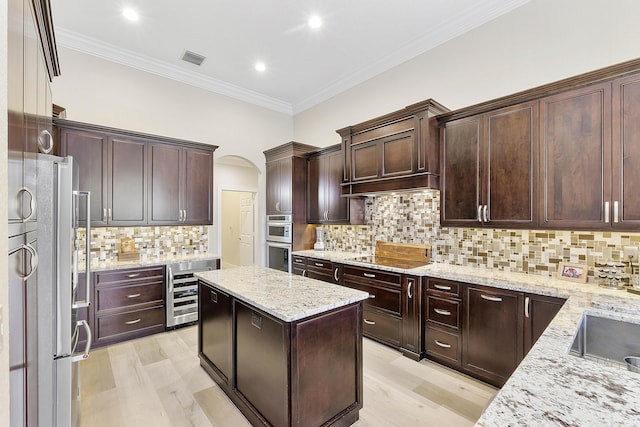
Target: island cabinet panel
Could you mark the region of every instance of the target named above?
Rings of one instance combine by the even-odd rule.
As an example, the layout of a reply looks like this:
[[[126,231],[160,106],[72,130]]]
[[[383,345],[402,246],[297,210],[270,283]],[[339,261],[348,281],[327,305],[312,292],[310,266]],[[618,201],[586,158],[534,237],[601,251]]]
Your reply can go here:
[[[541,227],[599,229],[617,219],[611,216],[611,82],[586,87],[545,98],[540,101],[541,115],[541,169],[542,173],[541,186]]]
[[[291,332],[292,350],[292,375],[291,382],[292,396],[298,396],[291,401],[292,409],[292,425],[307,426],[317,426],[326,425],[337,419],[336,414],[342,415],[358,407],[362,402],[362,392],[357,379],[362,377],[360,341],[354,339],[353,332],[360,329],[361,312],[358,306],[351,306],[328,314],[298,322]]]
[[[257,412],[268,424],[276,427],[289,425],[289,407],[288,390],[289,378],[288,373],[289,351],[289,329],[285,323],[250,307],[241,302],[235,301],[236,338],[235,359],[236,367],[235,378],[236,392],[246,399]]]
[[[501,289],[471,285],[467,285],[465,289],[465,311],[462,365],[464,369],[492,384],[502,386],[518,365],[523,357],[523,309],[524,298],[522,293]]]
[[[227,294],[208,282],[200,280],[198,332],[200,363],[253,425],[274,426],[346,426],[354,423],[362,406],[362,301],[289,322],[283,321],[235,297]]]
[[[217,379],[229,385],[232,373],[232,333],[233,311],[232,300],[230,296],[210,286],[199,280],[199,294],[201,295],[199,307],[200,326],[199,331],[199,351],[202,357],[206,357],[211,367],[215,369],[218,375]]]

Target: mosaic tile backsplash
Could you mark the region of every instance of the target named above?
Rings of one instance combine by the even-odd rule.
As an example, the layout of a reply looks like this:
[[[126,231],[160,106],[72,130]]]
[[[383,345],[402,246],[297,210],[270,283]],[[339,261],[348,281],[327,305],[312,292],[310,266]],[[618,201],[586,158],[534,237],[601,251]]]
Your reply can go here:
[[[91,229],[91,264],[117,262],[117,255],[120,250],[120,239],[125,238],[135,238],[135,251],[139,251],[141,260],[145,261],[150,259],[204,253],[208,248],[208,226],[168,226],[164,227],[97,227]],[[80,247],[84,248],[85,242],[85,229],[81,229],[79,235]],[[81,253],[80,264],[84,263],[84,252]]]
[[[555,276],[560,262],[586,264],[588,268],[588,281],[595,281],[596,263],[622,260],[624,246],[640,246],[640,233],[531,230],[481,229],[440,227],[439,216],[440,193],[434,190],[415,193],[403,193],[379,195],[367,198],[365,205],[366,226],[324,226],[329,236],[328,241],[331,249],[349,251],[371,251],[377,241],[428,244],[432,245],[432,259],[437,262],[532,274]]]

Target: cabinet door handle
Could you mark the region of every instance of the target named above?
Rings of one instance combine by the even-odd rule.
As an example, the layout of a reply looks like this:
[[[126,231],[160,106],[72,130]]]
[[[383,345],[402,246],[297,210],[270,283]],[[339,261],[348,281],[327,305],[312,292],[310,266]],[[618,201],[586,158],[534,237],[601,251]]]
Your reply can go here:
[[[314,265],[320,267],[324,267],[324,264],[322,263],[315,262]]]
[[[375,321],[371,321],[366,319],[363,319],[366,324],[371,325],[375,325],[376,323]]]
[[[139,293],[135,293],[137,294],[133,294],[127,295],[127,298],[136,298],[140,296],[141,294]]]
[[[443,343],[437,340],[434,340],[434,343],[440,347],[445,348],[451,348],[451,344],[449,344]]]
[[[604,203],[604,221],[605,223],[609,223],[610,221],[610,205],[608,201]]]
[[[363,273],[364,277],[371,278],[375,278],[376,276],[375,274],[367,273]]]
[[[133,274],[128,274],[127,277],[130,278],[134,278],[140,276],[140,273],[131,273]]]
[[[138,319],[130,321],[123,322],[127,325],[130,325],[135,324],[141,321],[141,318],[138,318]]]
[[[498,297],[488,296],[490,295],[481,294],[481,298],[489,301],[496,302],[502,302],[502,298]]]
[[[451,289],[451,287],[450,286],[446,286],[442,285],[434,284],[434,288],[439,290],[450,291]]]
[[[280,202],[278,201],[277,200],[276,205],[275,207],[277,212],[280,212]]]
[[[107,211],[108,213],[108,221],[112,221],[112,209],[110,208],[109,207]]]
[[[527,297],[525,297],[525,317],[528,318],[530,317],[530,299],[527,295]]]
[[[185,208],[183,211],[184,212],[183,217],[183,222],[186,222],[187,218],[187,212]]]
[[[484,205],[483,212],[483,220],[486,224],[488,221],[488,205]]]
[[[36,272],[38,265],[38,255],[36,251],[31,245],[27,244],[23,244],[22,249],[26,250],[31,255],[30,264],[30,272],[24,276],[23,276],[22,280],[25,282]]]
[[[614,223],[618,223],[619,221],[619,203],[618,201],[614,201],[614,203],[613,210],[614,208],[613,219]]]
[[[408,282],[407,295],[410,300],[413,296],[412,290],[413,284],[413,280],[412,280]]]
[[[436,308],[433,310],[438,314],[445,316],[450,316],[451,314],[451,312],[450,311]]]
[[[377,297],[374,295],[370,294],[368,298],[370,299],[374,299]]]
[[[482,223],[482,205],[478,205],[477,212],[477,218],[478,222]]]
[[[26,192],[30,197],[30,212],[28,216],[22,218],[20,221],[25,222],[29,220],[35,215],[37,207],[36,198],[35,198],[33,193],[30,189],[26,187],[23,187],[18,190],[18,195],[19,197],[22,192]]]
[[[308,275],[306,273],[308,272],[305,270],[302,271],[302,276],[305,277]]]
[[[40,149],[41,152],[45,154],[49,154],[52,150],[54,145],[53,141],[53,137],[49,131],[45,129],[45,130],[42,131],[38,137],[38,145]],[[48,140],[48,144],[44,146],[43,140],[43,136],[46,136]]]
[[[107,212],[106,208],[103,208],[103,222],[107,222]]]
[[[334,270],[334,278],[337,283],[339,280],[338,274],[339,272],[339,267],[336,267]]]

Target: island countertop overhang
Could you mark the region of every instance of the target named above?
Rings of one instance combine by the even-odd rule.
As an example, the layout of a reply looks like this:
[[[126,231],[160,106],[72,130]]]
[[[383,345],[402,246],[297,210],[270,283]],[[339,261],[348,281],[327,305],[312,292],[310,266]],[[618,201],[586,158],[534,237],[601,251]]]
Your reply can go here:
[[[194,275],[207,283],[277,318],[286,322],[292,322],[367,299],[369,294],[365,292],[300,276],[293,275],[273,269],[257,266],[246,266],[198,273]]]

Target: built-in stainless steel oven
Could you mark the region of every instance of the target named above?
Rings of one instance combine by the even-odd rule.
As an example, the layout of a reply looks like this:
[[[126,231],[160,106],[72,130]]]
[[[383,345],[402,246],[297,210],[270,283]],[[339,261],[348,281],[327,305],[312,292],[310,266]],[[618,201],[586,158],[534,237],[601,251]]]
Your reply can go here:
[[[291,260],[292,244],[272,242],[267,241],[267,267],[287,272],[291,272]]]
[[[266,240],[269,242],[292,243],[292,219],[291,215],[269,215],[267,218],[267,235]]]
[[[292,250],[293,228],[292,219],[291,215],[269,215],[267,218],[267,234],[266,238],[267,250],[267,267],[276,269],[287,272],[291,272],[291,254]]]

